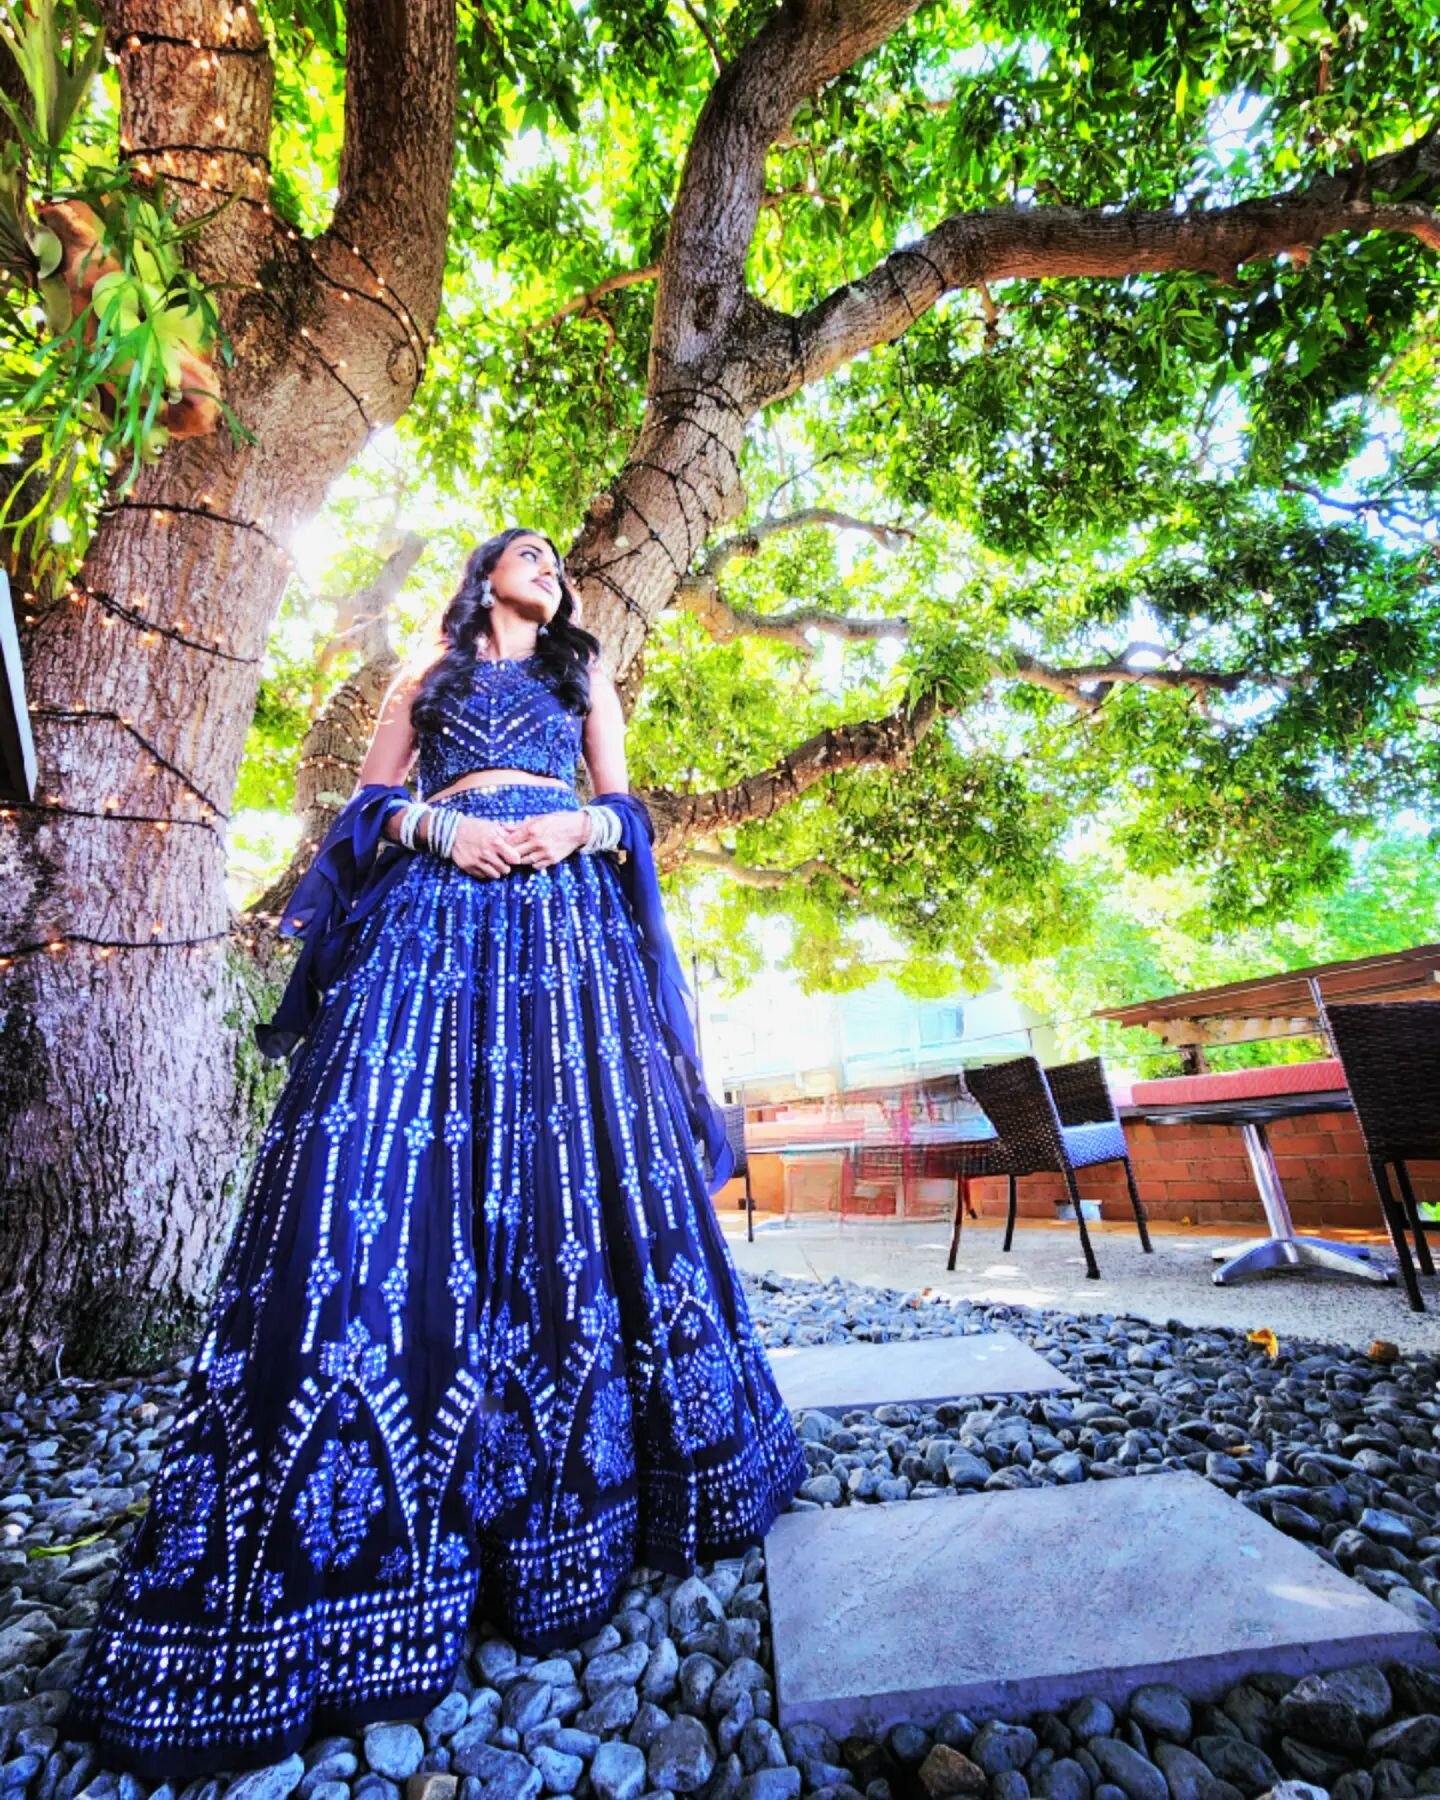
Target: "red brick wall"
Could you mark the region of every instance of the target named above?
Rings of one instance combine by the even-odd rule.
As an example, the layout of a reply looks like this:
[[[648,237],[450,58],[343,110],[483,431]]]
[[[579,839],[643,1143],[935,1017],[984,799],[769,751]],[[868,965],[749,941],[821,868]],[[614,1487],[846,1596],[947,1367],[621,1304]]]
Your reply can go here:
[[[1157,1126],[1131,1122],[1125,1125],[1133,1169],[1147,1213],[1152,1219],[1223,1227],[1263,1226],[1264,1217],[1238,1127],[1199,1124]],[[1304,1230],[1342,1229],[1383,1230],[1383,1220],[1357,1122],[1350,1112],[1278,1120],[1266,1128],[1294,1221]],[[792,1210],[814,1216],[839,1211],[839,1158],[805,1158],[804,1174],[792,1174]],[[1101,1200],[1104,1220],[1133,1218],[1121,1166],[1112,1163],[1079,1173],[1081,1195]],[[1018,1216],[1054,1218],[1055,1202],[1067,1197],[1061,1176],[1033,1175],[1019,1181]],[[757,1207],[779,1210],[783,1203],[780,1157],[758,1151],[752,1155],[752,1189]],[[982,1217],[1005,1216],[1007,1188],[1002,1178],[972,1181],[971,1202]],[[954,1204],[930,1180],[910,1198],[912,1216],[949,1217]],[[1440,1203],[1440,1164],[1415,1163],[1410,1171],[1418,1198]],[[846,1212],[894,1215],[894,1201],[888,1194],[878,1198],[847,1200]],[[732,1206],[743,1200],[743,1184],[733,1180],[716,1198],[720,1206]]]

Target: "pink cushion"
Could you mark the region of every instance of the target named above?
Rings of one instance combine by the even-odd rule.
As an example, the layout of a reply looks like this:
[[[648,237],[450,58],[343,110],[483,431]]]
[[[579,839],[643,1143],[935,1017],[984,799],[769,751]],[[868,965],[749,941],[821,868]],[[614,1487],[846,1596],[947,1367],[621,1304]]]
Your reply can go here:
[[[1332,1058],[1304,1063],[1258,1067],[1214,1073],[1143,1080],[1133,1083],[1130,1100],[1136,1105],[1164,1102],[1247,1099],[1298,1093],[1344,1091],[1348,1085],[1340,1061]]]

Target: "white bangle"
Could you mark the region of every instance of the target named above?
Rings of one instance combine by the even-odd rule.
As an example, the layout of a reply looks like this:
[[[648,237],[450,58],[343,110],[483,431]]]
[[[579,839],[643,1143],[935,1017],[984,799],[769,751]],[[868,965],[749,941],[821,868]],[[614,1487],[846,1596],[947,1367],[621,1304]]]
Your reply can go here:
[[[434,854],[445,859],[453,860],[453,846],[462,814],[457,809],[432,807],[429,831],[429,847]]]
[[[427,803],[420,801],[410,801],[401,812],[399,831],[399,841],[404,848],[414,850],[416,846],[415,839],[416,828],[420,819],[429,809]]]
[[[612,849],[619,843],[622,833],[622,823],[619,813],[614,809],[604,805],[588,804],[583,809],[589,820],[589,834],[580,847],[582,851],[594,853]]]
[[[412,851],[424,849],[437,856],[453,860],[453,845],[462,815],[457,809],[440,808],[423,801],[414,801],[405,806],[401,814],[399,841],[403,847]],[[422,818],[429,820],[426,838],[422,840],[416,835]]]

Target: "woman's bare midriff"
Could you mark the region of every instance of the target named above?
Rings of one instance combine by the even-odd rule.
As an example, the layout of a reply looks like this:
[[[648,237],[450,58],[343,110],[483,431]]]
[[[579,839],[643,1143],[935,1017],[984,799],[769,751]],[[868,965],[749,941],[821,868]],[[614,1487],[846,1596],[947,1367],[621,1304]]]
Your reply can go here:
[[[539,775],[530,771],[506,769],[489,769],[482,771],[474,771],[458,779],[446,787],[426,797],[429,802],[435,802],[455,793],[471,787],[500,785],[520,782],[554,786],[570,790],[571,784],[561,779]]]

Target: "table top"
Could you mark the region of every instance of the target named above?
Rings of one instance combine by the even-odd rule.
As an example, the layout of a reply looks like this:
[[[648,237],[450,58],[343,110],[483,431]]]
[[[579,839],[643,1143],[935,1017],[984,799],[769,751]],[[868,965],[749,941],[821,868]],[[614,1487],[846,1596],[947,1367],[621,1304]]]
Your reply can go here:
[[[1349,1089],[1281,1094],[1246,1099],[1188,1100],[1127,1104],[1117,1108],[1121,1119],[1154,1124],[1176,1123],[1261,1124],[1286,1117],[1328,1112],[1344,1112],[1354,1110]]]
[[[852,1152],[865,1149],[891,1149],[907,1151],[994,1142],[996,1134],[986,1129],[968,1132],[949,1125],[943,1135],[931,1128],[921,1135],[918,1131],[907,1141],[856,1134],[822,1139],[801,1139],[784,1142],[767,1142],[746,1138],[749,1155],[774,1154],[789,1156],[826,1152]]]

